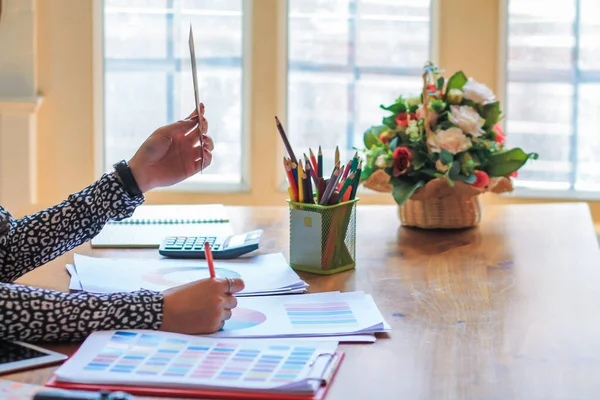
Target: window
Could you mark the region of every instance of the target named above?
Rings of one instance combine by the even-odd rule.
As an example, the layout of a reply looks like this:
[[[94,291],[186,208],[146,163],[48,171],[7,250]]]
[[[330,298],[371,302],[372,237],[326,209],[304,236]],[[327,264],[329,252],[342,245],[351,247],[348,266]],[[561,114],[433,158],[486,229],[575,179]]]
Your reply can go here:
[[[566,0],[550,3],[542,0],[508,0],[508,12],[506,120],[507,141],[510,146],[521,146],[527,151],[540,152],[540,159],[533,163],[528,163],[519,174],[518,185],[530,188],[569,191],[600,191],[600,95],[600,60],[597,37],[600,27],[596,17],[600,11],[600,4],[594,0]]]
[[[370,126],[379,123],[386,113],[377,106],[394,101],[401,94],[419,94],[421,87],[421,73],[424,63],[431,58],[431,0],[282,0],[265,2],[249,0],[104,0],[102,8],[103,74],[103,168],[108,168],[117,160],[130,157],[141,143],[155,128],[189,114],[193,99],[188,43],[189,24],[193,24],[195,36],[201,99],[206,103],[211,133],[217,143],[213,165],[205,173],[183,183],[193,189],[198,187],[197,182],[214,182],[217,191],[225,185],[245,183],[245,173],[252,175],[252,191],[262,193],[279,194],[281,189],[274,183],[284,176],[269,175],[274,166],[282,165],[275,155],[280,144],[274,124],[269,131],[259,123],[261,132],[253,132],[252,143],[266,149],[261,156],[245,150],[248,126],[241,121],[271,121],[276,111],[264,106],[250,114],[244,100],[243,87],[253,87],[252,93],[266,93],[266,104],[277,103],[273,93],[287,89],[285,125],[294,147],[302,152],[322,146],[326,163],[332,165],[335,145],[340,145],[341,155],[348,160],[353,147],[361,148],[363,132]],[[287,70],[278,70],[283,77],[287,71],[287,81],[259,78],[244,67],[251,64],[254,72],[264,68],[273,69],[282,60],[287,60]],[[262,30],[252,24],[266,23],[276,27],[287,11],[287,39],[285,29]],[[284,45],[279,47],[259,37],[266,32],[278,32]],[[245,58],[243,49],[250,42],[255,54],[271,54],[271,59]],[[263,154],[273,154],[273,160],[266,160]],[[244,31],[252,32],[244,41]]]
[[[386,112],[378,108],[379,104],[391,103],[401,94],[419,94],[422,86],[421,77],[423,64],[431,58],[430,33],[431,8],[429,0],[289,0],[288,13],[288,130],[294,148],[304,151],[322,146],[325,164],[333,167],[334,149],[338,144],[344,160],[350,159],[353,147],[363,148],[363,132],[371,126],[379,123]]]
[[[193,26],[196,49],[200,98],[207,105],[206,112],[212,135],[218,143],[211,168],[187,181],[202,181],[237,184],[242,182],[242,50],[243,0],[105,0],[103,10],[103,62],[104,106],[103,111],[104,169],[121,159],[128,159],[148,135],[158,127],[187,116],[192,111],[194,100],[188,42],[190,22]]]

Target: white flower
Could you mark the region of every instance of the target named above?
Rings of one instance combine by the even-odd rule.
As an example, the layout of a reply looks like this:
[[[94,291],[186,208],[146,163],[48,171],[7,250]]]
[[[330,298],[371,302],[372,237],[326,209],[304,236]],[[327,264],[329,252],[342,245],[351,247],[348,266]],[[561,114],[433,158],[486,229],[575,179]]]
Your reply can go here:
[[[378,168],[383,169],[384,169],[390,166],[388,161],[388,157],[386,154],[382,154],[378,156],[375,162],[375,164]]]
[[[470,106],[451,106],[451,113],[448,115],[449,121],[461,128],[462,131],[476,137],[480,136],[485,133],[482,127],[485,123],[485,119],[481,117],[477,111]]]
[[[495,101],[495,96],[491,89],[484,84],[480,83],[476,81],[471,78],[470,77],[468,81],[462,88],[464,98],[468,99],[475,102],[475,103],[482,104],[490,103]]]
[[[431,152],[435,153],[440,152],[442,148],[453,154],[457,154],[466,150],[471,147],[471,142],[469,138],[465,136],[461,129],[456,127],[452,127],[446,130],[438,130],[435,134],[428,138],[427,142],[430,148]]]

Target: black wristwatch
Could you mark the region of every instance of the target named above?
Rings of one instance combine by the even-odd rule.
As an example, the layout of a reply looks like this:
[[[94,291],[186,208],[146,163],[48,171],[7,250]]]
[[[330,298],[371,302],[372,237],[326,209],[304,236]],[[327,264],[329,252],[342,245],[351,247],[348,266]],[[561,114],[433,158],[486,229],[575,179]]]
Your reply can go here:
[[[119,177],[126,191],[130,196],[134,197],[141,196],[142,192],[139,187],[131,170],[129,166],[125,160],[123,160],[113,165],[113,166]]]

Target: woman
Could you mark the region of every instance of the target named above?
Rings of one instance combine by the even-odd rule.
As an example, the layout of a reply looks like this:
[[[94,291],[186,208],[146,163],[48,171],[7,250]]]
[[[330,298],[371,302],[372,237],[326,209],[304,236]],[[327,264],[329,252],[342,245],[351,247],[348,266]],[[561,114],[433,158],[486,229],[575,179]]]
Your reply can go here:
[[[205,279],[167,290],[161,293],[145,290],[128,293],[100,294],[82,293],[72,294],[12,284],[17,278],[94,237],[109,220],[120,220],[131,216],[135,208],[144,201],[143,193],[157,187],[172,185],[193,175],[209,165],[212,159],[213,141],[207,134],[207,123],[202,104],[200,119],[195,112],[184,120],[159,128],[145,141],[128,163],[123,161],[115,166],[115,171],[105,174],[97,181],[80,192],[71,195],[64,202],[33,215],[16,220],[0,206],[0,339],[35,341],[63,341],[80,340],[95,330],[124,329],[157,329],[189,334],[214,332],[221,328],[237,304],[234,294],[244,288],[243,282],[238,279]],[[201,134],[203,138],[203,148],[198,145]]]

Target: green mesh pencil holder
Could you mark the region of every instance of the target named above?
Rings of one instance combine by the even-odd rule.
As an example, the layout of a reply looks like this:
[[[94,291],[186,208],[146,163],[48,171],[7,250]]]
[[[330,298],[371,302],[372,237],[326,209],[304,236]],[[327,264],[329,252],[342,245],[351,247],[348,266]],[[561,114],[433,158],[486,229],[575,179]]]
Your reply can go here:
[[[355,257],[356,222],[356,205],[358,198],[350,201],[330,206],[322,206],[313,204],[299,203],[288,201],[290,213],[290,264],[293,269],[317,274],[328,275],[354,268],[356,264]]]

